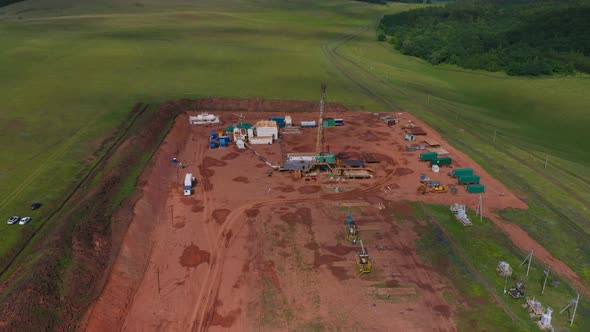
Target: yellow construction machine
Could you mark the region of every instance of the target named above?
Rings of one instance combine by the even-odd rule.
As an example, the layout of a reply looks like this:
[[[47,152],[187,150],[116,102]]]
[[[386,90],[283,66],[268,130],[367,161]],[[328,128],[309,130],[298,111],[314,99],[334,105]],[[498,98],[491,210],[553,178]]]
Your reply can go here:
[[[422,194],[431,193],[444,193],[448,192],[448,189],[440,183],[438,182],[431,182],[429,183],[424,183],[418,187],[418,193]]]
[[[367,252],[364,247],[362,240],[359,240],[360,246],[361,246],[361,250],[357,255],[357,257],[356,262],[359,273],[359,275],[365,273],[370,273],[372,268],[372,263],[370,258]]]

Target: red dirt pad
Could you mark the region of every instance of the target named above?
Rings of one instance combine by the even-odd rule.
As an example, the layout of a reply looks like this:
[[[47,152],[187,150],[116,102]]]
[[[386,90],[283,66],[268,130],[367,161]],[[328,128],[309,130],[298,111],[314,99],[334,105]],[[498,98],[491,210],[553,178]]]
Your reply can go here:
[[[477,198],[461,190],[457,195],[445,194],[417,195],[418,174],[425,173],[435,181],[451,182],[444,172],[434,174],[418,159],[418,153],[404,156],[395,148],[379,149],[381,163],[370,164],[375,178],[355,181],[329,181],[326,175],[320,175],[317,182],[294,181],[290,173],[274,172],[272,177],[267,176],[268,167],[248,150],[225,151],[207,149],[208,132],[213,128],[186,125],[186,115],[182,115],[152,160],[154,171],[145,174],[144,194],[134,207],[134,217],[103,293],[89,314],[88,330],[251,330],[276,330],[280,327],[296,330],[311,321],[328,330],[348,330],[359,328],[381,331],[453,331],[457,328],[453,320],[455,308],[443,299],[450,283],[434,269],[421,263],[414,244],[417,236],[413,222],[393,223],[392,217],[410,219],[414,209],[403,201],[423,201],[441,204],[464,203],[474,208]],[[363,139],[369,133],[376,136],[384,146],[405,146],[400,126],[389,127],[365,112],[341,112],[328,108],[327,116],[344,119],[347,124],[358,122],[359,129],[336,127],[326,128],[327,143],[335,153],[341,153],[353,144],[358,151],[375,152],[375,143]],[[461,164],[474,168],[486,185],[487,214],[506,207],[522,208],[526,206],[470,159],[450,146],[432,130],[407,113],[403,120],[410,119],[428,132],[428,137],[439,141]],[[176,102],[197,114],[202,110],[220,115],[222,122],[231,123],[235,108],[254,110],[259,107],[269,112],[248,111],[248,119],[264,119],[271,115],[286,115],[263,100],[235,100],[223,102],[231,112],[214,110],[210,100],[200,102],[188,100]],[[355,254],[358,249],[343,238],[347,206],[351,206],[367,249],[375,262],[375,273],[368,276],[357,276]],[[190,165],[185,171],[200,175],[194,194],[200,201],[187,205],[165,151],[173,151]],[[315,130],[302,129],[302,134],[285,135],[284,142],[287,152],[314,150]],[[280,147],[275,144],[256,149],[268,158],[279,161]],[[292,112],[293,122],[315,118],[315,113]],[[142,268],[140,274],[128,271],[128,262],[137,262]],[[175,229],[172,222],[187,221],[182,230]],[[317,103],[301,103],[311,110],[317,110]],[[395,159],[408,163],[396,171]],[[337,185],[343,189],[336,193],[329,188]],[[281,108],[292,111],[300,106]],[[352,306],[350,298],[358,299]],[[515,239],[519,246],[525,242]]]

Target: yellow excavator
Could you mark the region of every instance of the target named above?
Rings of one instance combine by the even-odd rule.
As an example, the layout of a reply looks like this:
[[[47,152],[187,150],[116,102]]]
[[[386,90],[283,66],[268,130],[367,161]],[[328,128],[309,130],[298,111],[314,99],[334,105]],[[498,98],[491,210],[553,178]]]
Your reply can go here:
[[[418,193],[422,194],[431,193],[444,193],[448,192],[448,189],[439,182],[431,182],[427,183],[424,183],[418,187]]]
[[[357,260],[356,262],[359,273],[359,275],[366,273],[370,273],[372,268],[372,263],[370,258],[367,252],[364,247],[362,240],[359,240],[360,246],[361,246],[361,250],[357,255]]]

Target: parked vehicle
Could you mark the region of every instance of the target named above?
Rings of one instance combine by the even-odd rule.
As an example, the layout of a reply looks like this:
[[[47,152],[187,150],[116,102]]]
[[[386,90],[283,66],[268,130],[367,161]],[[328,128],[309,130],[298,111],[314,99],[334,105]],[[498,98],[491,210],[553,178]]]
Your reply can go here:
[[[19,224],[20,225],[24,225],[28,224],[31,220],[31,217],[24,217],[20,219]]]
[[[19,216],[13,216],[9,218],[7,222],[10,225],[12,225],[19,221]]]
[[[36,203],[32,203],[31,208],[31,210],[36,210],[40,208],[43,204],[39,202],[34,202]]]

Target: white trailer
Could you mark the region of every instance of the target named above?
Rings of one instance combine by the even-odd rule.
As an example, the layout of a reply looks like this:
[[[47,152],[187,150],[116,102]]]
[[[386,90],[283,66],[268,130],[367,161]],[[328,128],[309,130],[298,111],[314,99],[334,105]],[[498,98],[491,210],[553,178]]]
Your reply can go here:
[[[185,177],[184,184],[184,196],[190,196],[192,193],[192,189],[194,181],[195,183],[195,179],[192,175],[192,173],[187,173]]]

